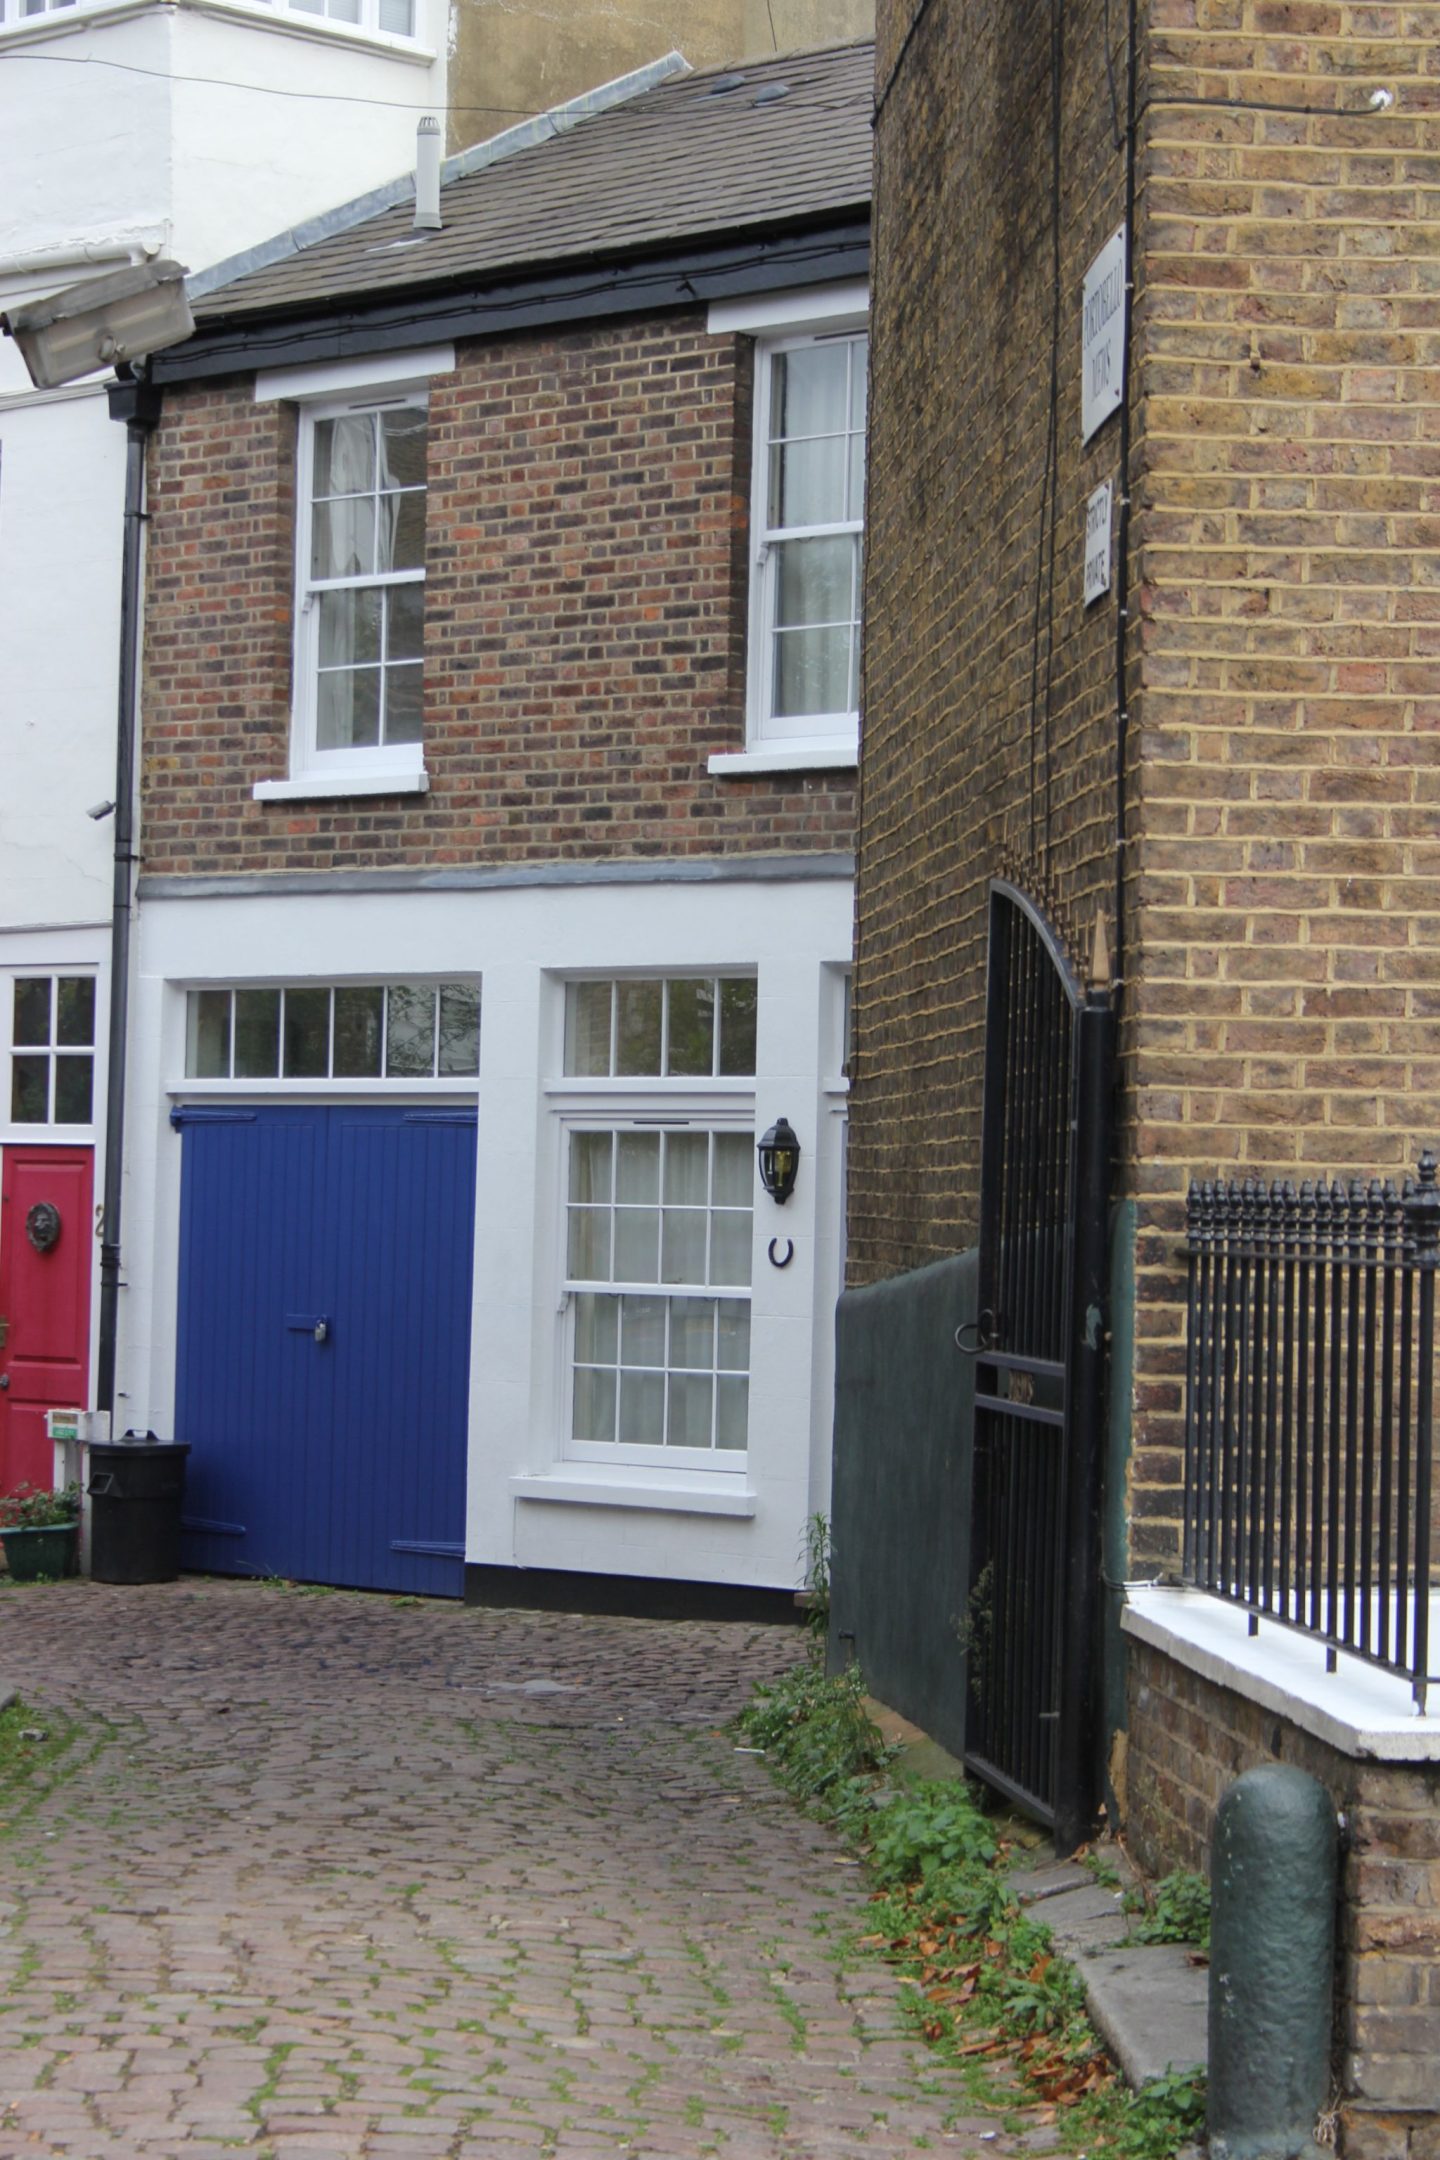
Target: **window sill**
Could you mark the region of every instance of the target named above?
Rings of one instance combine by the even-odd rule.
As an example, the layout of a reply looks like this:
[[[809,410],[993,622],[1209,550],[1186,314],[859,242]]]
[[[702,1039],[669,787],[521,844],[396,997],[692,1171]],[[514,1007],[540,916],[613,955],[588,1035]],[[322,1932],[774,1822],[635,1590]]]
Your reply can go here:
[[[247,0],[181,0],[181,4],[197,12],[244,20],[256,26],[318,43],[343,44],[353,49],[394,58],[428,68],[436,64],[437,52],[415,40],[333,20],[279,12]],[[45,14],[0,24],[0,45],[19,45],[62,34],[76,34],[97,23],[163,13],[164,0],[84,0],[81,5],[48,10]]]
[[[288,801],[326,798],[429,793],[429,776],[422,768],[388,773],[363,773],[304,775],[282,780],[259,781],[252,787],[253,798],[258,801]]]
[[[665,1483],[654,1473],[620,1475],[571,1466],[545,1475],[517,1475],[509,1478],[510,1489],[518,1500],[608,1506],[663,1512],[754,1518],[757,1497],[740,1476],[704,1482],[686,1475],[675,1475]]]
[[[1350,1757],[1395,1761],[1440,1760],[1440,1716],[1417,1717],[1408,1682],[1340,1650],[1335,1674],[1325,1672],[1325,1642],[1261,1619],[1258,1634],[1250,1637],[1245,1609],[1194,1589],[1155,1587],[1130,1591],[1120,1620],[1124,1633],[1157,1649],[1187,1669],[1285,1718]],[[1440,1616],[1440,1596],[1432,1599],[1432,1630]]]
[[[200,13],[245,20],[317,43],[341,44],[359,50],[431,68],[439,57],[436,49],[421,42],[417,37],[382,31],[377,26],[351,23],[305,12],[293,13],[283,0],[273,7],[260,0],[180,0],[180,4]]]
[[[854,770],[858,765],[858,751],[854,738],[821,743],[798,741],[791,745],[780,744],[738,753],[717,753],[708,759],[708,771],[713,775],[729,778],[812,770]]]

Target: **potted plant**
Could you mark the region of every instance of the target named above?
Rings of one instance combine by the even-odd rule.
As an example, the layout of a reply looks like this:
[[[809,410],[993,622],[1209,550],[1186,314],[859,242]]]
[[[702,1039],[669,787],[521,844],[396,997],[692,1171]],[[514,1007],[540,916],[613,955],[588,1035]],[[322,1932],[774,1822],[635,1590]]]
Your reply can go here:
[[[41,1490],[25,1485],[0,1498],[0,1539],[11,1578],[17,1581],[33,1581],[75,1573],[81,1492],[78,1483],[72,1482],[61,1489]]]

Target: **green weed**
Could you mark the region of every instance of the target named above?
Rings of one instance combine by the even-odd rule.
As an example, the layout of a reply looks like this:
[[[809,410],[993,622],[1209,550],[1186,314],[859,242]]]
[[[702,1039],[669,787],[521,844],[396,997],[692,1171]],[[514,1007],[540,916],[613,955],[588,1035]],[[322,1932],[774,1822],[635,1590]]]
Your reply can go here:
[[[813,1635],[823,1642],[828,1632],[831,1602],[831,1552],[829,1524],[825,1514],[816,1512],[807,1519],[804,1537],[805,1581],[808,1625]]]
[[[1074,1970],[1053,1952],[1049,1931],[1015,1902],[1006,1879],[1019,1842],[983,1810],[975,1790],[961,1780],[892,1785],[886,1773],[893,1756],[865,1711],[863,1680],[855,1667],[835,1678],[824,1674],[818,1642],[805,1660],[772,1686],[760,1689],[741,1717],[742,1728],[788,1791],[859,1846],[876,1884],[871,1907],[872,1930],[857,1946],[887,1958],[909,1983],[903,1997],[908,2018],[986,2104],[1001,2110],[1038,2099],[1062,2110],[1057,2127],[1067,2141],[1113,2160],[1168,2160],[1204,2121],[1204,2077],[1172,2073],[1135,2095],[1118,2079],[1085,2012],[1083,1988]],[[1152,1924],[1192,1921],[1194,1897],[1171,1878],[1157,1888]]]
[[[1145,1914],[1131,1932],[1133,1939],[1143,1943],[1184,1943],[1208,1950],[1210,1939],[1210,1890],[1204,1876],[1179,1870],[1160,1879],[1146,1894],[1138,1891],[1128,1894],[1127,1909]]]
[[[988,1867],[996,1855],[996,1839],[986,1819],[981,1815],[967,1787],[952,1780],[917,1781],[900,1788],[878,1816],[871,1838],[870,1865],[883,1885],[915,1881],[927,1882],[952,1869],[978,1864]]]
[[[853,1830],[871,1806],[877,1779],[893,1755],[864,1708],[864,1682],[857,1667],[833,1678],[826,1676],[817,1638],[808,1656],[773,1685],[760,1687],[739,1720],[749,1742],[763,1752],[778,1778],[803,1804]]]
[[[1121,1888],[1121,1878],[1118,1868],[1109,1853],[1102,1849],[1086,1848],[1075,1856],[1091,1875],[1098,1885],[1115,1891]]]

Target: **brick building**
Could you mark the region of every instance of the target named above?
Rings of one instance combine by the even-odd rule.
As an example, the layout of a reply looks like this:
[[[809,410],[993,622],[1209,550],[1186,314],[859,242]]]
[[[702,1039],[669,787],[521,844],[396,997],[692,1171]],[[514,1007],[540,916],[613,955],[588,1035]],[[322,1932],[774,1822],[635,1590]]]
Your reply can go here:
[[[1194,1596],[1138,1587],[1181,1572],[1185,1425],[1185,1193],[1190,1178],[1401,1177],[1436,1135],[1436,719],[1440,633],[1435,114],[1440,98],[1432,11],[1182,0],[1139,10],[957,4],[881,5],[877,29],[874,377],[849,1217],[850,1294],[841,1315],[836,1585],[839,1625],[906,1708],[962,1738],[967,1708],[960,1647],[976,1648],[957,1531],[934,1527],[968,1497],[955,1465],[970,1442],[975,1333],[989,896],[997,878],[1032,897],[1083,983],[1096,964],[1118,1012],[1109,1292],[1110,1418],[1097,1546],[1106,1576],[1095,1719],[1116,1802],[1154,1865],[1204,1864],[1218,1792],[1240,1768],[1278,1752],[1317,1770],[1348,1815],[1341,2055],[1347,2151],[1424,2151],[1439,2098],[1432,2039],[1440,1843],[1434,1807],[1435,1736],[1401,1684],[1374,1672],[1326,1683],[1323,1649]],[[1130,232],[1127,394],[1093,431],[1081,411],[1086,274],[1122,226]],[[1108,481],[1115,497],[1110,589],[1086,605],[1086,503]],[[906,1493],[930,1567],[920,1569],[883,1518],[885,1488]]]
[[[297,253],[291,236],[201,284],[195,339],[152,363],[164,396],[151,461],[132,1184],[155,1201],[134,1237],[122,1383],[137,1421],[190,1442],[189,1555],[196,1565],[481,1597],[576,1597],[584,1575],[673,1602],[678,1584],[773,1600],[801,1579],[806,1518],[827,1503],[833,1304],[840,1282],[864,427],[872,50],[867,42],[701,75],[673,57],[595,96],[548,140],[489,144],[446,167],[438,229],[366,204]],[[758,1181],[756,1140],[784,1116],[800,1135],[799,1181],[783,1212]]]

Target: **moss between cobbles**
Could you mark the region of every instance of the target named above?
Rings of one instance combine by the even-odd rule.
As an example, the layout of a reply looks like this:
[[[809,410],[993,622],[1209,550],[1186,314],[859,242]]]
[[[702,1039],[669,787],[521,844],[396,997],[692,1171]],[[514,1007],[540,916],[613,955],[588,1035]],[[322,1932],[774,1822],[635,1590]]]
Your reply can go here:
[[[805,1659],[773,1685],[760,1688],[739,1721],[746,1740],[797,1800],[833,1824],[859,1852],[873,1879],[872,1928],[857,1945],[899,1968],[906,2014],[922,2036],[962,2073],[971,2096],[993,2106],[1013,2108],[1027,2086],[1030,2103],[1050,2107],[1065,2143],[1122,2160],[1165,2160],[1197,2134],[1204,2117],[1204,2080],[1197,2074],[1169,2075],[1132,2094],[1117,2075],[1084,2011],[1083,1989],[1072,1967],[1052,1952],[1049,1930],[1022,1911],[1008,1889],[1007,1874],[1016,1839],[1003,1817],[986,1816],[974,1789],[961,1780],[901,1782],[891,1775],[895,1754],[868,1717],[859,1670],[827,1677],[817,1638]]]
[[[15,1835],[32,1812],[55,1791],[56,1787],[92,1758],[111,1736],[107,1725],[84,1727],[51,1711],[40,1713],[19,1700],[0,1712],[0,1837]]]

